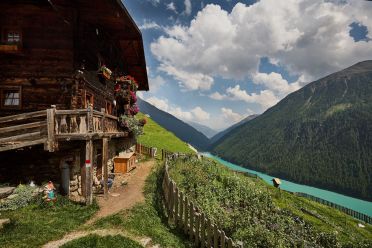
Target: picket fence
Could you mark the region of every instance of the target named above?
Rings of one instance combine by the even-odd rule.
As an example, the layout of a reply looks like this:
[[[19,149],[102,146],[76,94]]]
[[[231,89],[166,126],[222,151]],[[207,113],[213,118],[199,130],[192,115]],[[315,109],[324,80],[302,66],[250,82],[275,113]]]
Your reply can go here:
[[[156,155],[157,148],[152,147],[148,147],[139,143],[137,143],[136,146],[136,153],[148,156],[149,157],[154,158]]]

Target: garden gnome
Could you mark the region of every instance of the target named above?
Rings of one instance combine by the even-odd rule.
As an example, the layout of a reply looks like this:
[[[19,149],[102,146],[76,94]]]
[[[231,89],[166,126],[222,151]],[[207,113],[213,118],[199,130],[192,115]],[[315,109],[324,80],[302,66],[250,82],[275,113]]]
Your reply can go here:
[[[55,202],[57,199],[55,193],[55,189],[54,185],[52,181],[49,181],[45,187],[44,188],[44,194],[45,194],[44,198],[46,202]]]

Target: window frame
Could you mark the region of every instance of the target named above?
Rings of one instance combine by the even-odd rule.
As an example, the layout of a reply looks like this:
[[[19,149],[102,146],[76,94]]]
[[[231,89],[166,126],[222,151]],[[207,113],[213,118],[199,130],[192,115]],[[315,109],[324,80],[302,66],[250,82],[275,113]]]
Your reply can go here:
[[[113,115],[113,105],[110,101],[106,100],[106,104],[105,109],[107,114],[112,115]]]
[[[2,38],[1,42],[4,44],[11,45],[16,45],[20,46],[23,42],[23,37],[22,30],[20,28],[14,27],[4,27],[2,30]],[[9,42],[8,39],[8,34],[10,33],[18,33],[19,35],[19,41],[15,42]]]
[[[22,87],[20,86],[1,86],[0,89],[0,99],[1,103],[0,105],[2,109],[21,109],[22,107]],[[19,95],[19,104],[17,105],[5,105],[5,93],[3,93],[7,91],[18,91]]]
[[[84,98],[84,108],[88,108],[88,104],[87,100],[89,97],[90,102],[93,108],[94,106],[94,94],[88,91],[85,91]]]

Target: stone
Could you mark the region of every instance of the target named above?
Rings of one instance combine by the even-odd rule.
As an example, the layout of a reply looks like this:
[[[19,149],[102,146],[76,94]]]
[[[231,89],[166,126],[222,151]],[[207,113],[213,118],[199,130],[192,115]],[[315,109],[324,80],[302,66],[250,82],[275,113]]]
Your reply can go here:
[[[70,186],[77,186],[78,184],[78,180],[73,180],[75,181],[70,181]]]
[[[153,240],[150,238],[142,238],[140,241],[141,244],[145,247],[150,244],[150,242]]]
[[[77,191],[79,195],[82,195],[81,187],[80,189],[79,187]]]
[[[3,227],[3,226],[10,223],[10,219],[0,219],[0,231]]]
[[[16,198],[18,195],[19,194],[12,194],[8,196],[7,199],[10,199],[8,200]]]
[[[79,195],[77,191],[73,192],[71,192],[70,195],[70,197],[79,197]]]
[[[15,187],[1,187],[0,190],[0,199],[6,198],[7,197],[12,194],[15,189]]]
[[[72,186],[70,186],[70,192],[74,192],[78,190],[78,186],[76,185]]]

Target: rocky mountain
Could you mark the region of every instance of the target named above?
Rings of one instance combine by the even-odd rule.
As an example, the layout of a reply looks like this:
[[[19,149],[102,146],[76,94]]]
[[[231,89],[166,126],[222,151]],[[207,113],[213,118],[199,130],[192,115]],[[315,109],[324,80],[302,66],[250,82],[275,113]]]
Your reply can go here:
[[[232,162],[279,177],[289,179],[297,182],[331,190],[365,199],[372,200],[372,60],[358,63],[348,68],[311,83],[299,90],[290,94],[277,104],[258,117],[234,129],[215,143],[212,148],[214,153]]]
[[[172,115],[166,112],[159,109],[147,102],[139,98],[137,103],[142,113],[150,115],[153,120],[166,129],[174,134],[183,141],[188,143],[199,150],[204,151],[208,148],[210,141],[205,135],[188,124],[178,119]]]

